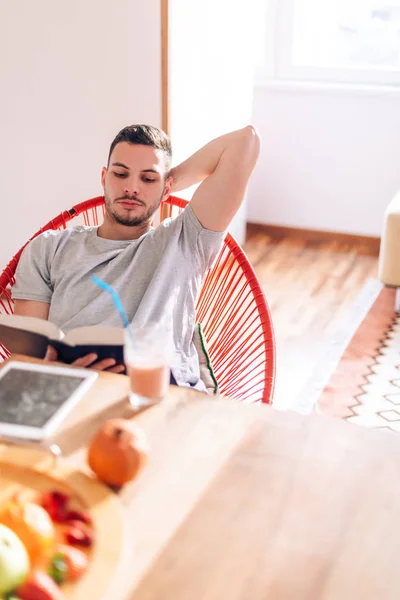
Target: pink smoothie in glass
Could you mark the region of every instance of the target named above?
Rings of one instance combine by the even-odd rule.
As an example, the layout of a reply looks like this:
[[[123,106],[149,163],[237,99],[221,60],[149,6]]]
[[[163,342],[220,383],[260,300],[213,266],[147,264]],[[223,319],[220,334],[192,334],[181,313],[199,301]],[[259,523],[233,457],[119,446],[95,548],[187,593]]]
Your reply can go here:
[[[136,365],[127,364],[128,374],[130,378],[132,394],[133,393],[152,400],[159,400],[165,396],[167,392],[169,381],[169,368],[165,365],[152,366]]]

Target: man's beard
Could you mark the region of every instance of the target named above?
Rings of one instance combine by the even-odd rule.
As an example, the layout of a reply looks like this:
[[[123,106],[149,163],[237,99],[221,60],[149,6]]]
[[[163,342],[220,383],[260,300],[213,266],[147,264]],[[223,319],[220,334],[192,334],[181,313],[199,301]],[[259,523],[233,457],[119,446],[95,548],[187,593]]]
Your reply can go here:
[[[113,207],[114,202],[113,202],[105,195],[105,205],[106,211],[109,217],[117,223],[125,226],[134,227],[140,226],[150,222],[154,214],[159,207],[163,196],[162,194],[158,202],[155,204],[149,207],[147,211],[143,214],[139,216],[134,216],[130,217],[128,216],[124,217],[114,212]],[[134,197],[128,197],[118,198],[118,200],[127,200],[141,202],[138,198]]]

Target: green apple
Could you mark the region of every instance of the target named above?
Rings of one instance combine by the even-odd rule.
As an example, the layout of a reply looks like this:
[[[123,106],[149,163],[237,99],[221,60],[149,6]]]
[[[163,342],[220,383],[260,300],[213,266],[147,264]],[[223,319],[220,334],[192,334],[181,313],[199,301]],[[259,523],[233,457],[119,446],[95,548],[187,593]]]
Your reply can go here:
[[[1,597],[11,592],[24,582],[28,574],[30,566],[29,558],[25,547],[22,542],[13,531],[0,523],[0,597]]]

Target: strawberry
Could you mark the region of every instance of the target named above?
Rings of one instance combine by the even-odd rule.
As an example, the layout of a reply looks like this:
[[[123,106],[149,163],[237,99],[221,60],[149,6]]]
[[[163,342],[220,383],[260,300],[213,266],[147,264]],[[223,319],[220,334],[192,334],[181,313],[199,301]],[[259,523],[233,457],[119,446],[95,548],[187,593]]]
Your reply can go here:
[[[52,577],[41,571],[35,570],[31,572],[26,581],[17,591],[18,597],[22,600],[65,600],[65,597],[63,593],[56,583],[50,578]]]
[[[86,547],[91,547],[93,544],[93,531],[84,523],[80,521],[70,521],[64,533],[65,539],[68,544],[81,546]]]
[[[40,499],[40,503],[42,507],[46,510],[54,522],[60,522],[58,523],[64,522],[68,511],[68,505],[70,498],[68,495],[61,492],[55,491],[43,493]]]
[[[82,511],[69,508],[70,498],[68,495],[57,491],[51,491],[43,494],[40,499],[40,504],[49,514],[53,521],[60,523],[65,523],[74,521],[78,521],[86,524],[87,525],[92,525],[92,520],[90,514],[86,511]]]
[[[74,521],[80,521],[88,525],[92,525],[92,521],[91,517],[87,511],[69,510],[66,515],[65,517],[65,521],[67,522]]]

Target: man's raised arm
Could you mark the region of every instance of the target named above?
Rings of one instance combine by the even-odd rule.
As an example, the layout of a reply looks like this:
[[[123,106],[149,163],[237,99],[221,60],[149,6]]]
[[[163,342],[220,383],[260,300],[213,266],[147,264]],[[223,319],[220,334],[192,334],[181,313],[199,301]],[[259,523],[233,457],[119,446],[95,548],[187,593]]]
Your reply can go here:
[[[211,141],[178,166],[171,170],[171,175],[173,179],[172,192],[177,192],[201,181],[203,181],[194,194],[191,203],[192,209],[203,227],[215,231],[223,231],[227,229],[232,219],[242,203],[248,182],[257,160],[260,149],[260,138],[254,127],[248,126],[242,129],[223,135]]]

